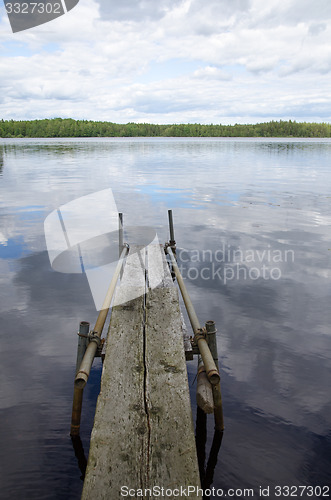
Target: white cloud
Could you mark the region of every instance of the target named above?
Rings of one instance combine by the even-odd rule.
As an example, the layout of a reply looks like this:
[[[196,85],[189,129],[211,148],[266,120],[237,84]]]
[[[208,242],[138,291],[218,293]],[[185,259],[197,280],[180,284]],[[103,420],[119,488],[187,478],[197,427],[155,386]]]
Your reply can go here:
[[[232,76],[228,73],[219,69],[220,68],[213,66],[209,65],[202,68],[200,68],[193,73],[193,77],[200,79],[213,80],[223,80],[227,81],[232,79]]]
[[[66,15],[39,27],[12,35],[3,8],[0,26],[0,62],[1,82],[0,116],[4,118],[36,118],[57,116],[118,121],[146,121],[164,123],[198,121],[208,123],[212,121],[226,123],[263,121],[274,118],[325,121],[330,121],[329,73],[331,69],[330,33],[331,5],[329,0],[304,1],[292,0],[285,3],[257,0],[211,0],[206,4],[202,0],[144,1],[128,2],[80,0],[79,4]]]
[[[8,240],[2,232],[0,230],[0,245],[2,245],[7,246],[8,242]]]

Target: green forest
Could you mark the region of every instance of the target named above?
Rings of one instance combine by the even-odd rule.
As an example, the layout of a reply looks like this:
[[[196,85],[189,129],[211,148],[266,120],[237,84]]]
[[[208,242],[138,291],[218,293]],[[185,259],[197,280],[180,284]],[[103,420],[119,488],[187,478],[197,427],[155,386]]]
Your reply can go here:
[[[47,138],[70,137],[278,137],[327,138],[331,137],[331,123],[316,123],[298,122],[290,120],[286,121],[273,121],[256,124],[237,124],[233,125],[211,124],[206,125],[198,124],[176,124],[162,125],[143,123],[136,123],[118,124],[110,122],[53,118],[55,119],[23,120],[0,120],[0,138]]]

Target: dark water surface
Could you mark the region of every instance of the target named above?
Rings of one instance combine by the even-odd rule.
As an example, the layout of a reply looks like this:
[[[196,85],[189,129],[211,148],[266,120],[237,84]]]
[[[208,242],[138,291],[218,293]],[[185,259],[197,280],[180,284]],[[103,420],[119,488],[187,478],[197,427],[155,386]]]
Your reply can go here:
[[[79,197],[110,187],[127,226],[146,225],[155,228],[161,241],[168,240],[167,209],[173,208],[180,264],[201,323],[213,319],[217,324],[225,423],[226,428],[214,475],[214,488],[253,488],[257,499],[259,487],[270,487],[270,498],[276,498],[274,486],[330,485],[331,457],[331,272],[331,144],[331,140],[221,139],[161,139],[11,140],[0,141],[0,317],[1,331],[0,354],[0,499],[79,499],[82,487],[81,475],[69,435],[78,324],[80,320],[95,321],[97,314],[85,274],[56,273],[50,266],[44,233],[44,220],[54,209]],[[102,365],[97,359],[85,392],[81,438],[87,455]],[[188,362],[195,418],[194,381],[197,364]],[[208,447],[213,437],[213,419],[208,417]]]

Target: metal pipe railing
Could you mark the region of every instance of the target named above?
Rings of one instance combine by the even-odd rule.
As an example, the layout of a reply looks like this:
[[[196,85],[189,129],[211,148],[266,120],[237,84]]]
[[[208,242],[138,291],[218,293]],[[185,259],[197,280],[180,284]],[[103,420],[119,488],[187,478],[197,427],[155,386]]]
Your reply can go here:
[[[220,376],[212,355],[209,348],[201,327],[185,285],[171,247],[167,245],[166,250],[171,259],[172,267],[176,277],[186,308],[199,350],[203,361],[208,379],[214,385],[218,384],[220,380]]]
[[[75,379],[75,387],[82,389],[84,388],[87,382],[96,352],[99,345],[100,345],[102,332],[110,306],[121,270],[123,265],[124,259],[127,254],[129,249],[127,244],[123,249],[119,260],[116,267],[101,310],[99,314],[93,331],[93,335],[90,336],[90,342],[87,348],[78,372]]]

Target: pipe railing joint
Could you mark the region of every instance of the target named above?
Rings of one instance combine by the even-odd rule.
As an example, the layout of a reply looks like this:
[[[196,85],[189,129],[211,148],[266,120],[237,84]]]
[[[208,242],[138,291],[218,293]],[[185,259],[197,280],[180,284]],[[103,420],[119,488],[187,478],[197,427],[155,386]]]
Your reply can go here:
[[[88,337],[90,342],[94,342],[96,343],[98,348],[101,346],[102,341],[98,333],[93,331],[88,335]]]
[[[174,240],[170,240],[166,242],[165,241],[164,248],[165,253],[167,253],[167,249],[168,247],[171,248],[175,253],[176,251],[176,241]]]
[[[207,333],[205,328],[199,328],[195,333],[193,340],[195,345],[198,345],[199,340],[206,340],[206,337]]]

